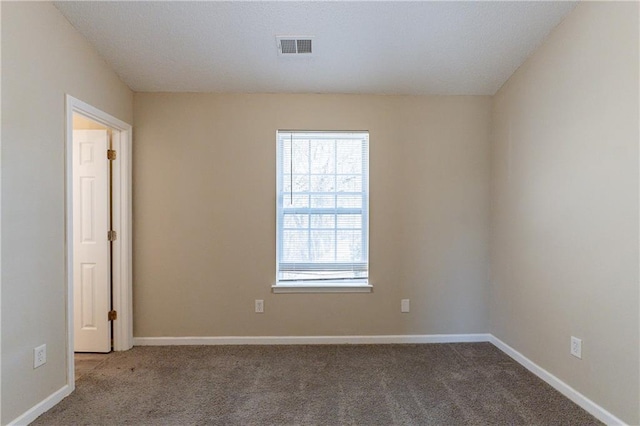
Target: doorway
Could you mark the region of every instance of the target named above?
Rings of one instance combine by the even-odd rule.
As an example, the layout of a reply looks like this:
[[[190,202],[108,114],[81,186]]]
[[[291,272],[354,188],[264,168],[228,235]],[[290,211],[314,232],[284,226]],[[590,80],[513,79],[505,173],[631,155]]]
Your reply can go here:
[[[111,167],[115,157],[109,153],[115,152],[112,148],[112,130],[75,112],[73,118],[72,178],[73,254],[73,285],[74,301],[73,305],[74,317],[74,352],[109,353],[112,349],[112,325],[114,318],[112,307],[112,248],[114,231],[112,221],[112,178]]]
[[[131,243],[131,125],[124,122],[67,94],[66,103],[66,195],[67,313],[67,381],[72,390],[75,386],[75,352],[104,352],[128,350],[133,346],[132,310]]]

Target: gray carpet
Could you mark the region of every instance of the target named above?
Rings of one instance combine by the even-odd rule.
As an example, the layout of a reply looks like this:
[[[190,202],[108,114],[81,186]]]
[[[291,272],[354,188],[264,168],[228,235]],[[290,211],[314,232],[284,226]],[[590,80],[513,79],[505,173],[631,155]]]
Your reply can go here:
[[[75,392],[35,421],[35,425],[318,425],[534,425],[583,425],[600,424],[597,420],[511,359],[489,343],[461,343],[455,344],[402,345],[251,346],[136,347],[130,351],[115,353],[77,380]]]
[[[92,374],[93,370],[95,369],[111,357],[113,356],[113,353],[108,354],[94,353],[76,353],[74,357],[75,365],[75,377],[77,381],[84,376],[88,374]]]

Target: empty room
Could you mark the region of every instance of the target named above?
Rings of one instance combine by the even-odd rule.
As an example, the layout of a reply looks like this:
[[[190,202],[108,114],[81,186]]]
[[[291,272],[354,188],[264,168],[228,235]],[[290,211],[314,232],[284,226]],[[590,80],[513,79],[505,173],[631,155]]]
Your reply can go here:
[[[1,1],[0,241],[0,425],[463,425],[640,424],[640,3],[634,2],[176,1]]]

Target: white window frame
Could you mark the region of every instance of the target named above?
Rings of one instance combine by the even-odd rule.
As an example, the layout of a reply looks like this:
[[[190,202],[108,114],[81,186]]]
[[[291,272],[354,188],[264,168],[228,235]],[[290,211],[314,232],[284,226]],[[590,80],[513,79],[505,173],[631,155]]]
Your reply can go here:
[[[273,293],[323,293],[327,292],[334,293],[368,293],[373,290],[368,278],[329,280],[287,281],[278,281],[280,275],[281,237],[284,215],[283,206],[282,157],[280,138],[280,133],[304,133],[333,134],[366,133],[368,139],[369,131],[323,131],[291,130],[277,130],[276,135],[277,154],[276,217],[276,281],[272,288]],[[368,169],[369,159],[367,155],[367,166],[363,174],[363,221],[365,229],[363,230],[364,250],[368,270],[369,212],[369,182]]]

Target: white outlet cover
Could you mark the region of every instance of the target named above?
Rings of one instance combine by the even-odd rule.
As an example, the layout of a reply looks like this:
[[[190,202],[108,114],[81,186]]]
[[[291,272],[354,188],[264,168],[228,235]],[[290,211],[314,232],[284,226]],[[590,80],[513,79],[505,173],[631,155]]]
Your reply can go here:
[[[402,299],[401,302],[401,311],[402,313],[406,313],[410,312],[410,300],[408,299]]]
[[[258,313],[263,313],[264,311],[264,300],[256,299],[255,302],[255,312]]]
[[[34,369],[39,367],[45,364],[46,362],[46,344],[44,344],[35,348],[34,349]]]
[[[571,337],[571,344],[570,351],[571,355],[572,355],[580,359],[582,359],[581,353],[582,349],[582,340],[576,337],[572,336]]]

